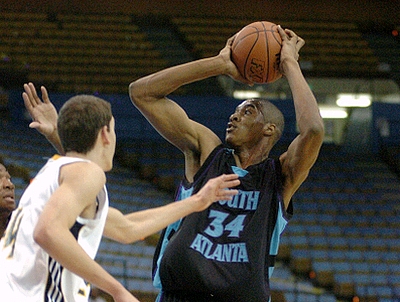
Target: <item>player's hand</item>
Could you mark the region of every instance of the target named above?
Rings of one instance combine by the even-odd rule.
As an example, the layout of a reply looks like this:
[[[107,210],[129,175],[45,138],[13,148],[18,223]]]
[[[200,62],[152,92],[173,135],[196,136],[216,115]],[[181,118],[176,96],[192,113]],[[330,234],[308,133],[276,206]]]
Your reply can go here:
[[[286,71],[285,69],[287,62],[294,61],[298,62],[299,56],[299,52],[301,48],[305,45],[305,41],[291,30],[287,29],[283,29],[279,24],[278,31],[281,36],[282,40],[282,47],[280,55],[280,71],[284,76]]]
[[[226,63],[226,70],[227,70],[225,74],[229,76],[236,81],[241,82],[247,84],[251,86],[253,85],[253,83],[242,77],[238,70],[236,66],[233,62],[231,58],[232,45],[236,36],[236,34],[228,39],[226,44],[224,48],[220,51],[219,56],[221,56]]]
[[[41,88],[43,102],[37,94],[36,89],[32,82],[28,84],[24,84],[24,91],[22,95],[26,109],[27,109],[32,119],[32,121],[29,125],[30,128],[36,129],[42,134],[46,137],[52,136],[57,129],[57,121],[58,115],[56,109],[49,99],[47,91],[43,85]]]
[[[207,208],[214,202],[225,200],[231,200],[234,195],[238,194],[238,189],[230,189],[237,186],[240,184],[239,176],[236,174],[224,174],[217,177],[209,180],[196,194],[200,201],[197,205],[199,206],[198,212]]]

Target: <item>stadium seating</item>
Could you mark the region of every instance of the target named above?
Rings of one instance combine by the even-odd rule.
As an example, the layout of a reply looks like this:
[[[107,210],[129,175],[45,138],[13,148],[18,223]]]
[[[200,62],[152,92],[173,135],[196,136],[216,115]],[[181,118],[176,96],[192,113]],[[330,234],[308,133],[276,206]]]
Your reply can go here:
[[[313,168],[308,179],[295,196],[295,206],[296,212],[283,237],[283,249],[291,251],[289,256],[293,271],[305,274],[313,272],[316,284],[332,289],[336,296],[349,299],[354,296],[360,297],[361,301],[387,301],[398,298],[398,282],[400,269],[392,267],[400,261],[398,230],[400,223],[396,205],[400,195],[399,178],[384,164],[375,158],[362,158],[330,150],[322,150],[320,159]],[[312,186],[323,192],[324,183],[330,192],[328,197],[323,193],[313,192]],[[350,193],[342,193],[350,188]],[[299,271],[299,262],[303,265]]]
[[[91,15],[61,14],[53,15],[29,13],[1,13],[0,25],[0,54],[9,60],[9,65],[14,69],[24,69],[28,74],[28,79],[37,83],[42,83],[57,90],[67,92],[92,92],[125,93],[130,82],[138,77],[160,69],[167,64],[129,15]]]
[[[0,52],[4,68],[22,72],[31,81],[43,84],[61,92],[80,92],[125,93],[130,82],[137,78],[169,66],[193,59],[216,55],[224,46],[227,39],[247,24],[254,21],[248,18],[233,18],[223,19],[205,16],[197,17],[192,16],[165,18],[148,18],[145,23],[142,17],[125,14],[87,14],[83,15],[62,13],[58,14],[0,12]],[[378,57],[356,24],[352,22],[330,22],[295,20],[272,20],[286,27],[292,28],[308,41],[302,52],[300,62],[306,75],[324,77],[356,77],[360,78],[373,77],[388,77],[391,72],[379,69]],[[183,94],[213,93],[217,95],[221,95],[221,88],[211,81],[205,86],[190,85],[178,91]]]
[[[183,156],[169,144],[160,139],[145,119],[119,102],[126,102],[127,85],[136,78],[181,61],[215,55],[225,45],[226,39],[252,20],[244,18],[223,19],[210,17],[175,17],[162,23],[163,33],[150,32],[149,25],[132,15],[93,15],[0,12],[0,45],[1,67],[23,75],[37,84],[45,84],[50,90],[68,93],[82,92],[121,93],[110,96],[117,120],[116,124],[119,140],[116,169],[108,175],[111,204],[125,213],[163,204],[172,199],[171,193],[182,176]],[[400,226],[398,202],[400,197],[399,180],[389,165],[380,159],[378,150],[371,154],[360,156],[343,152],[336,146],[325,146],[315,166],[295,197],[295,215],[284,234],[278,257],[278,263],[271,284],[272,288],[286,293],[277,301],[335,301],[334,294],[340,299],[351,299],[357,295],[361,301],[389,302],[400,300],[400,253],[399,230]],[[376,51],[382,43],[376,36],[367,36],[353,22],[324,22],[275,20],[285,27],[293,28],[308,41],[301,58],[305,74],[315,76],[362,77],[388,77],[387,71],[379,69],[379,56]],[[151,261],[154,248],[147,240],[126,246],[103,240],[97,260],[129,289],[154,294],[158,291],[151,286]],[[25,168],[30,179],[55,151],[36,131],[28,131],[3,122],[0,134],[0,153],[7,164]],[[389,117],[391,137],[376,136],[376,147],[385,146],[388,157],[400,164],[398,146],[398,120],[394,115]],[[220,129],[226,115],[206,104],[213,110],[201,116],[191,108],[190,116],[205,123],[213,129]],[[296,125],[290,112],[284,143],[274,149],[274,154],[295,136]],[[13,178],[18,200],[27,184],[26,173]],[[162,49],[172,49],[183,46],[188,52],[172,52],[169,58]],[[190,88],[182,90],[179,94],[197,94],[198,90]],[[221,98],[217,101],[223,107],[233,100]],[[383,106],[381,112],[395,112]],[[216,93],[209,85],[207,93]],[[130,151],[121,155],[121,148]]]

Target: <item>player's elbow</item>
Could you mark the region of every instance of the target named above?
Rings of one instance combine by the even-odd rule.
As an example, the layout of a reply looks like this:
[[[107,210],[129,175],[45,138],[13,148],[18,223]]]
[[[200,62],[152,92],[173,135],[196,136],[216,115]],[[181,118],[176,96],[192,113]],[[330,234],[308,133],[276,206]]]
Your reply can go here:
[[[142,84],[143,81],[140,79],[129,84],[129,95],[132,103],[137,107],[139,107],[141,103],[145,100],[146,94],[144,86]]]
[[[119,236],[115,236],[113,239],[117,242],[123,244],[131,244],[139,240],[141,238],[136,238],[132,236],[128,236],[120,235]]]
[[[35,227],[33,234],[33,238],[34,242],[38,244],[39,246],[43,247],[51,241],[50,239],[51,239],[50,231],[51,231],[49,227],[41,226],[43,225],[39,224]]]
[[[305,135],[306,136],[308,140],[312,141],[315,144],[319,144],[320,146],[323,142],[325,131],[324,126],[322,121],[319,123],[314,123],[308,127],[306,132]]]
[[[322,120],[319,120],[312,124],[312,125],[310,130],[312,134],[312,135],[316,136],[323,137],[325,133],[324,125]]]

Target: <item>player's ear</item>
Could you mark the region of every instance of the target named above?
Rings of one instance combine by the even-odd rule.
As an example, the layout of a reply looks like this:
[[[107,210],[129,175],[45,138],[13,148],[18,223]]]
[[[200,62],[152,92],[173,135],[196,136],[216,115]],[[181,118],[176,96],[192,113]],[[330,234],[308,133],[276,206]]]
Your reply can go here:
[[[273,136],[276,130],[276,125],[272,123],[267,123],[264,125],[263,132],[265,136]]]
[[[110,139],[110,130],[108,125],[106,125],[102,127],[99,133],[100,137],[101,135],[101,139],[103,143],[104,144],[109,144],[111,140]]]

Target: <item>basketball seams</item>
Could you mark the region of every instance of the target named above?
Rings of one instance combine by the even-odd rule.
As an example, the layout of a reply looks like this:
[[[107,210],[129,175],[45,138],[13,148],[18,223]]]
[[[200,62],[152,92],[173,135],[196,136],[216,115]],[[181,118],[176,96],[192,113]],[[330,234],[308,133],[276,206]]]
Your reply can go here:
[[[248,54],[245,60],[245,63],[243,67],[244,67],[243,74],[247,74],[248,64],[249,59],[252,55],[253,50],[259,39],[259,32],[253,32],[253,34],[257,34],[257,36],[254,40],[253,44],[249,49]]]
[[[277,56],[282,45],[279,34],[277,31],[277,25],[267,21],[258,21],[247,25],[238,32],[232,46],[232,59],[241,75],[245,78],[255,83],[270,83],[281,77],[280,73],[276,68]]]
[[[267,67],[266,70],[264,82],[268,82],[269,78],[270,68],[269,64],[270,62],[270,51],[269,44],[268,35],[267,31],[264,31],[265,46],[266,50],[266,64],[265,66]],[[265,27],[264,23],[263,26]]]

